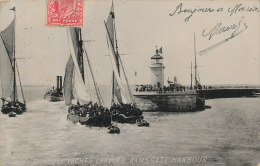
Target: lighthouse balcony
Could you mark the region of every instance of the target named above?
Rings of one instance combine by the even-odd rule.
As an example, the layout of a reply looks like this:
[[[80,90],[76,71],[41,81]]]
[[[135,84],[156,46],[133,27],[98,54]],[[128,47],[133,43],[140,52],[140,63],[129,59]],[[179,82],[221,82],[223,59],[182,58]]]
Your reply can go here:
[[[159,68],[163,68],[161,67],[165,68],[163,64],[164,63],[154,63],[156,64],[151,64],[150,68],[154,68],[158,67]]]

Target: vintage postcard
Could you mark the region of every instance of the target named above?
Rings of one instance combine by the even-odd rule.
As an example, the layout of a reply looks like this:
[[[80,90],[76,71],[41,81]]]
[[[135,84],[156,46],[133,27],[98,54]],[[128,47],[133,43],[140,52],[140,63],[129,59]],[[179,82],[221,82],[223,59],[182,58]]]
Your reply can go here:
[[[260,0],[229,0],[225,1],[205,0],[74,0],[0,0],[0,94],[1,98],[0,127],[0,166],[136,166],[195,166],[260,166],[260,161],[260,28]]]

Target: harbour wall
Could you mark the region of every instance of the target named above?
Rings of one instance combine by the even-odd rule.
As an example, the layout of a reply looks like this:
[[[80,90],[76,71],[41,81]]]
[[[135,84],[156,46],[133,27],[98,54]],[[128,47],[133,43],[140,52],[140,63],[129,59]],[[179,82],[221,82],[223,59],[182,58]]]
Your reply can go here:
[[[237,88],[235,89],[231,88],[228,88],[224,89],[206,89],[198,90],[198,93],[200,97],[205,97],[205,99],[223,98],[241,97],[254,97],[254,93],[259,93],[260,91],[260,89],[249,89]]]
[[[153,111],[158,111],[156,110],[167,112],[185,112],[196,111],[197,107],[196,103],[197,101],[197,93],[196,95],[195,91],[188,91],[186,92],[182,92],[178,93],[174,92],[164,92],[160,93],[156,92],[138,92],[134,94],[134,96],[140,98],[144,99],[149,100],[158,106],[158,109]]]

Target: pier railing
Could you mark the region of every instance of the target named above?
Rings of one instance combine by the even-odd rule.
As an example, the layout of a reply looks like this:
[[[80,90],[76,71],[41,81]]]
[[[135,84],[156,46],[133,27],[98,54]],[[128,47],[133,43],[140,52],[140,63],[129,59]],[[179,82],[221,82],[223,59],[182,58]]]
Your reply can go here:
[[[204,86],[203,89],[208,89],[206,90],[215,89],[260,89],[260,86],[258,85],[216,85],[210,86],[210,85],[208,86]],[[207,88],[204,88],[205,87]]]

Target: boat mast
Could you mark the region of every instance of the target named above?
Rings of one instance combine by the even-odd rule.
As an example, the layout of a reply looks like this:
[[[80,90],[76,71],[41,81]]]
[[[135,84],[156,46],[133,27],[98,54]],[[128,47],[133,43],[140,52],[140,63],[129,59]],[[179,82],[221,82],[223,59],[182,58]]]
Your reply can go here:
[[[114,81],[115,75],[114,77],[114,72],[112,72],[112,96],[111,105],[115,104],[114,103]]]
[[[78,60],[80,64],[80,70],[82,77],[84,84],[85,82],[84,74],[84,70],[83,55],[83,43],[81,31],[81,28],[79,28],[78,35],[79,42],[78,51]],[[76,32],[76,27],[75,30]]]
[[[14,7],[14,28],[13,43],[13,66],[14,74],[13,89],[13,95],[14,93],[13,98],[14,103],[16,100],[16,92],[17,94],[16,89],[16,67],[15,60],[16,62],[15,51],[15,31],[16,27],[15,29],[16,25],[16,12]]]
[[[21,92],[23,99],[24,104],[26,104],[26,102],[24,96],[23,90],[20,77],[19,71],[17,63],[16,62],[17,72],[18,76],[21,89]]]
[[[194,34],[194,48],[195,62],[195,84],[197,90],[197,69],[196,56],[196,45],[195,32]]]
[[[191,63],[191,87],[190,87],[192,91],[192,61]]]
[[[125,79],[127,84],[128,92],[129,92],[132,103],[135,104],[135,102],[133,98],[133,96],[130,89],[127,77],[126,78],[126,74],[123,66],[123,64],[122,67],[124,74]],[[122,64],[122,61],[120,57],[119,58],[119,59],[121,63]]]
[[[114,12],[110,14],[112,14],[112,19],[113,23],[112,21],[115,38],[116,48],[115,54],[116,62],[118,70],[119,75],[120,77],[120,68],[118,58],[118,48],[116,36],[115,21],[114,7],[113,0],[112,1],[112,8],[111,6],[112,10],[110,10]],[[114,70],[112,73],[112,99],[111,103],[113,103],[110,105],[114,104],[115,89],[114,85],[115,87],[114,83],[115,85],[115,79]]]
[[[92,69],[92,67],[90,63],[88,55],[86,51],[85,45],[83,45],[84,47],[84,49],[83,49],[85,53],[86,57],[90,70],[91,74],[94,84],[95,90],[99,103],[99,105],[103,105],[103,101],[101,96],[100,93],[99,89],[96,82]]]
[[[126,73],[125,73],[121,58],[120,57],[118,50],[117,38],[116,33],[115,19],[114,8],[113,0],[112,1],[113,16],[112,17],[114,21],[113,22],[113,26],[115,37],[115,45],[116,45],[115,49],[116,61],[119,74],[120,77],[120,64],[121,62],[122,69],[124,73],[125,81],[126,79],[127,87],[133,104],[134,103],[135,103],[133,99],[133,97],[129,87],[128,80],[126,76]],[[113,72],[113,89],[112,87],[113,91],[111,91],[114,92],[114,74]],[[113,93],[113,95],[114,97],[114,93]]]
[[[115,37],[115,45],[116,57],[116,61],[119,74],[120,77],[120,70],[119,55],[118,48],[117,39],[116,32],[115,19],[115,15],[113,12],[113,17],[112,17],[114,21],[113,22],[113,26]],[[112,0],[112,5],[113,11],[114,13],[114,9],[113,0]]]

